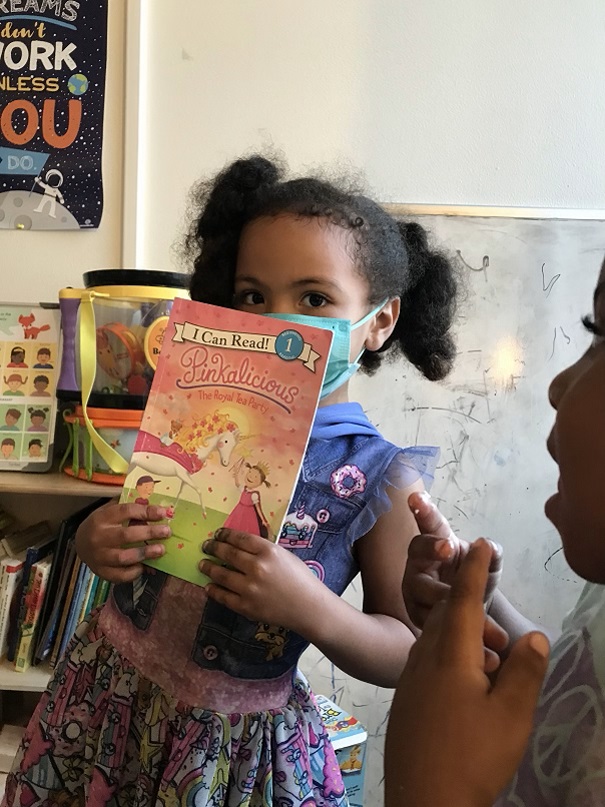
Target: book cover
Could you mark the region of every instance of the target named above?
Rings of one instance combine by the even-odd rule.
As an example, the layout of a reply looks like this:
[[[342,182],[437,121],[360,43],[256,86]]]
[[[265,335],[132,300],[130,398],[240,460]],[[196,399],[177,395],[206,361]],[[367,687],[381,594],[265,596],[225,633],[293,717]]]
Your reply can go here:
[[[14,661],[17,647],[20,636],[20,627],[24,620],[26,611],[25,596],[25,588],[29,580],[29,576],[32,565],[48,556],[53,551],[57,537],[53,537],[47,532],[45,537],[40,540],[35,544],[28,547],[25,557],[23,572],[23,576],[18,586],[16,594],[18,605],[14,610],[11,605],[9,628],[7,657],[9,661]]]
[[[47,628],[50,620],[61,603],[61,597],[64,596],[64,591],[61,587],[64,583],[64,576],[70,572],[73,561],[73,556],[69,557],[71,544],[79,526],[86,517],[107,500],[100,499],[73,513],[61,522],[58,529],[56,547],[54,553],[55,562],[53,563],[47,585],[47,591],[42,604],[42,610],[34,638],[35,651],[34,656],[34,663],[41,661],[40,654],[43,638],[48,638]]]
[[[15,669],[20,672],[26,671],[31,665],[34,648],[33,641],[36,625],[39,619],[41,608],[52,563],[52,557],[32,564],[27,590],[25,595],[26,613],[20,629],[20,636],[15,659]]]
[[[59,649],[58,657],[62,656],[65,649],[72,637],[79,623],[83,600],[86,597],[93,573],[85,563],[81,562],[70,604],[67,618]]]
[[[332,701],[322,695],[316,695],[316,699],[323,722],[333,747],[337,750],[353,743],[359,744],[364,742],[367,738],[367,732],[363,725],[354,717],[347,713]]]
[[[18,589],[23,573],[23,566],[24,560],[17,558],[4,558],[1,563],[0,616],[0,658],[4,657],[7,651],[8,643],[8,633],[11,604],[16,598]]]
[[[51,531],[50,524],[45,521],[41,521],[22,529],[10,531],[1,539],[0,543],[9,557],[13,557],[24,551],[50,535]]]
[[[100,584],[100,579],[97,575],[93,574],[91,579],[91,583],[87,597],[83,604],[83,607],[80,619],[82,621],[87,618],[93,609],[93,605],[96,595],[97,590]]]
[[[80,599],[80,608],[76,615],[74,628],[84,620],[87,610],[92,589],[95,583],[96,575],[87,567],[85,578],[84,577]]]
[[[107,599],[111,585],[109,581],[100,579],[94,599],[91,610],[94,610],[105,602]]]
[[[72,539],[67,545],[61,565],[62,566],[60,579],[53,596],[50,588],[51,579],[49,581],[49,586],[45,602],[53,597],[52,608],[46,624],[42,629],[35,654],[35,662],[38,663],[48,658],[54,647],[67,597],[68,588],[76,558],[75,544]],[[51,568],[51,577],[54,572]]]
[[[74,551],[74,561],[62,608],[55,639],[50,660],[51,667],[54,667],[61,653],[64,646],[67,642],[66,636],[66,624],[71,611],[78,581],[81,580],[81,575],[83,570],[84,564]]]
[[[276,541],[296,482],[316,411],[332,337],[330,331],[177,298],[171,312],[145,412],[122,495],[121,501],[158,504],[169,508],[172,535],[165,543],[166,555],[147,564],[200,586],[209,581],[198,569],[203,542],[223,525]]]

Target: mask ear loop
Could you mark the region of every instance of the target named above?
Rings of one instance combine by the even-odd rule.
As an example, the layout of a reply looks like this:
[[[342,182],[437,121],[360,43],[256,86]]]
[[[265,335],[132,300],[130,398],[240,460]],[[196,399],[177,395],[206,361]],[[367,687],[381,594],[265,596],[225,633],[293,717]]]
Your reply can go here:
[[[361,319],[353,325],[351,327],[351,331],[356,329],[370,320],[373,316],[377,316],[381,312],[384,306],[393,298],[387,297],[379,304]],[[367,349],[364,343],[360,352],[353,363],[359,367],[359,361]]]

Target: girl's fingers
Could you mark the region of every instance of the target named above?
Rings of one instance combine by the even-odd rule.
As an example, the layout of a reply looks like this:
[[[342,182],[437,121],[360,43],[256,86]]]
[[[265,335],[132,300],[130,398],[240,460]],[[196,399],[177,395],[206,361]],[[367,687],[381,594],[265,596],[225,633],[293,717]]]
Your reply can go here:
[[[488,616],[485,621],[484,627],[483,640],[486,647],[497,652],[502,652],[508,647],[509,641],[509,637],[506,631],[496,622],[492,618]]]
[[[143,561],[161,557],[165,552],[165,547],[161,544],[152,544],[129,548],[123,548],[108,550],[105,556],[103,564],[105,566],[113,568],[131,567],[135,565],[140,565]]]
[[[452,541],[427,534],[422,534],[414,537],[411,542],[408,549],[408,564],[412,568],[415,573],[425,571],[443,563],[448,563],[454,561],[456,557],[456,546]]]
[[[215,585],[233,592],[237,593],[239,584],[243,578],[241,573],[224,567],[208,561],[202,561],[199,565],[200,571],[208,576]]]
[[[225,528],[221,528],[214,533],[214,537],[208,543],[212,544],[215,551],[217,548],[217,544],[227,544],[238,549],[251,554],[259,554],[267,545],[267,541],[259,536],[249,534]]]
[[[412,493],[408,500],[408,504],[416,520],[419,529],[421,533],[430,534],[442,539],[451,539],[455,541],[456,537],[451,528],[448,522],[433,502],[426,491]]]
[[[168,518],[166,508],[155,505],[145,505],[133,503],[125,503],[127,504],[110,505],[107,510],[112,509],[111,516],[111,520],[116,524],[121,524],[126,521],[132,520],[145,521],[157,521]]]
[[[450,591],[448,606],[444,619],[444,630],[442,636],[442,649],[452,664],[460,663],[466,665],[474,655],[483,666],[484,654],[482,637],[485,623],[485,615],[483,600],[492,552],[489,542],[479,538],[470,548],[459,569]]]
[[[130,544],[153,540],[160,540],[168,538],[172,533],[170,526],[166,524],[143,524],[124,528],[120,533],[117,539],[121,545],[125,543]]]
[[[227,564],[238,569],[245,563],[247,553],[230,544],[210,539],[203,543],[203,551],[208,555],[210,555]]]

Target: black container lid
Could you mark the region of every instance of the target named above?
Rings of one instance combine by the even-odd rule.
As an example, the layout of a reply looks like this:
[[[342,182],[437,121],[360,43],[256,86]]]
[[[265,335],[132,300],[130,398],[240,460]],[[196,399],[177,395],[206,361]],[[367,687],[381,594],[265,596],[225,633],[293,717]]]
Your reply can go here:
[[[102,286],[129,286],[127,285],[178,288],[189,289],[190,275],[184,273],[160,270],[124,269],[99,269],[85,272],[83,276],[85,287],[90,288]]]

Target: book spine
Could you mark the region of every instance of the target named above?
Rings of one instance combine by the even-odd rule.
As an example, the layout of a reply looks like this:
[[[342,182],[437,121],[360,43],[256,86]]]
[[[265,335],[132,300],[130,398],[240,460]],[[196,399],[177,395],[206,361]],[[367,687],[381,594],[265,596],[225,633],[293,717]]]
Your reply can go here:
[[[48,560],[32,565],[26,598],[26,604],[27,608],[25,617],[20,629],[21,633],[15,659],[15,669],[20,672],[26,671],[31,665],[32,641],[37,619],[40,613],[45,584],[50,568]]]
[[[56,636],[53,650],[50,661],[51,667],[54,667],[58,659],[63,641],[63,637],[68,616],[71,608],[76,582],[84,565],[78,558],[73,566],[72,573]]]
[[[80,566],[69,609],[64,631],[61,640],[58,656],[59,659],[63,654],[75,629],[77,617],[81,606],[81,597],[83,585],[86,574],[90,571],[86,565],[82,562]]]
[[[89,594],[85,603],[81,619],[82,620],[87,618],[91,612],[93,608],[93,604],[96,597],[96,592],[97,592],[101,582],[99,577],[96,575],[92,575],[92,583]]]
[[[8,613],[8,598],[7,594],[8,590],[8,565],[6,561],[2,561],[0,569],[0,658],[4,653],[5,638],[6,634],[5,627]]]
[[[105,603],[108,597],[111,585],[109,581],[105,580],[101,580],[93,605],[93,610],[99,607]]]
[[[53,648],[67,596],[67,592],[76,560],[75,549],[72,541],[67,546],[58,561],[61,566],[59,582],[54,591],[49,591],[46,596],[53,596],[53,601],[49,603],[50,612],[45,626],[39,641],[39,645],[36,655],[38,662],[47,659]]]
[[[85,616],[90,596],[91,591],[96,575],[93,574],[91,570],[87,567],[85,572],[80,599],[80,607],[77,613],[77,615],[74,621],[73,630],[82,622]]]
[[[18,597],[23,574],[23,562],[17,561],[11,565],[7,565],[7,583],[3,599],[2,606],[4,613],[3,632],[0,636],[0,658],[6,654],[8,647],[8,635],[10,623],[11,612],[16,610],[16,601]]]

